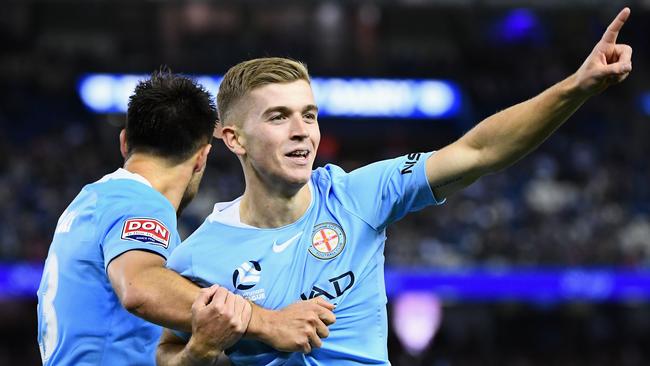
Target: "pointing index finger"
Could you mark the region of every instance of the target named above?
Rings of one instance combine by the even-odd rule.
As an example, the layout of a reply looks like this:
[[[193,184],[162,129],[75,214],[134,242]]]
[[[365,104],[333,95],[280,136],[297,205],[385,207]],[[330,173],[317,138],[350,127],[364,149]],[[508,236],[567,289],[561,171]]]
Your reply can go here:
[[[616,43],[617,37],[620,31],[627,20],[631,12],[629,8],[626,7],[619,12],[619,13],[609,26],[603,35],[601,40],[604,42],[613,44]]]

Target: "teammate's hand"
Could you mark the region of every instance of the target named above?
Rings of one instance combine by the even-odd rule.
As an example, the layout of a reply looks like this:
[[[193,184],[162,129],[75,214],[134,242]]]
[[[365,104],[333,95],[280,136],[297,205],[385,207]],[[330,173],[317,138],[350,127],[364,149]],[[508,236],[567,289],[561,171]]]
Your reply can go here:
[[[264,334],[260,337],[263,342],[280,351],[310,353],[313,348],[318,348],[322,346],[321,338],[329,337],[329,330],[327,326],[333,324],[336,319],[332,311],[335,306],[319,297],[310,300],[297,302],[279,310],[271,311],[260,308],[258,315],[266,325]]]
[[[203,288],[192,306],[192,336],[188,344],[192,353],[196,358],[207,359],[216,359],[221,352],[235,344],[246,331],[251,317],[251,305],[243,298],[230,292],[225,288],[214,285],[209,288]]]
[[[578,89],[590,96],[601,92],[611,85],[621,82],[628,76],[632,69],[632,64],[631,59],[632,53],[632,49],[629,45],[621,44],[616,44],[617,36],[630,15],[630,9],[626,7],[620,12],[609,26],[590,54],[576,73]]]

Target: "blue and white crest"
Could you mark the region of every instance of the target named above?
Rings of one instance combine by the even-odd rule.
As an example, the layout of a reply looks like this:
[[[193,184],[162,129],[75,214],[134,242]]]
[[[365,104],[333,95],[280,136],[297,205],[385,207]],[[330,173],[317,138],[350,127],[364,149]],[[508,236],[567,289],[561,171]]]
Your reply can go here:
[[[233,273],[233,287],[239,290],[247,290],[253,288],[259,281],[261,277],[260,272],[261,272],[261,268],[260,264],[256,261],[249,261],[241,264]]]

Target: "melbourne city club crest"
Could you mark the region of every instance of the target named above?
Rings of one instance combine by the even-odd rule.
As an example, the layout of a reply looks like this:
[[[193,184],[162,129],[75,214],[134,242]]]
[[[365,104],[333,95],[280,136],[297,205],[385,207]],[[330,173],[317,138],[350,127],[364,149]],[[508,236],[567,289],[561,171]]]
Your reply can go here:
[[[322,223],[315,226],[312,235],[312,244],[309,249],[309,252],[316,258],[324,260],[329,260],[334,258],[342,252],[346,243],[346,238],[345,233],[342,228],[338,224],[330,222]]]

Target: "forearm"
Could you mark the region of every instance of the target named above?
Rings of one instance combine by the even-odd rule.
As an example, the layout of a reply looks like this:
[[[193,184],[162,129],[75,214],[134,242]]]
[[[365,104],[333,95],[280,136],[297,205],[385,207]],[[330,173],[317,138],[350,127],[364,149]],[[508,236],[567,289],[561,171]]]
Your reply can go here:
[[[504,110],[489,117],[470,130],[463,138],[466,144],[479,151],[483,173],[492,172],[507,167],[537,147],[561,125],[588,99],[588,95],[579,91],[576,84],[576,76],[573,75],[556,84],[535,97]]]
[[[175,329],[191,332],[191,307],[200,290],[196,285],[174,272],[161,266],[153,266],[142,270],[130,281],[122,286],[123,290],[119,292],[129,295],[123,297],[133,299],[125,303],[125,307],[134,314],[149,321],[171,329]],[[268,342],[272,337],[272,311],[264,309],[252,303],[253,311],[247,332],[247,338]]]
[[[156,357],[156,364],[159,366],[171,366],[192,365],[196,364],[191,356],[185,349],[185,346],[181,344],[160,344],[158,347]]]
[[[272,311],[263,308],[251,302],[252,309],[251,318],[246,331],[244,338],[257,340],[267,344],[272,344],[272,337],[270,330],[271,325],[270,320],[272,317]]]
[[[161,343],[158,347],[156,357],[156,364],[159,366],[189,366],[212,365],[216,364],[220,351],[212,350],[209,354],[205,354],[202,356],[197,356],[198,353],[194,351],[191,343],[186,344],[170,343]]]
[[[191,307],[194,300],[198,295],[200,289],[188,280],[176,273],[164,267],[152,267],[144,270],[134,279],[129,284],[138,294],[136,303],[128,307],[129,311],[142,318],[165,327],[185,331],[191,331]]]

